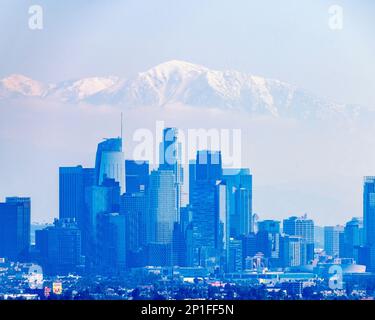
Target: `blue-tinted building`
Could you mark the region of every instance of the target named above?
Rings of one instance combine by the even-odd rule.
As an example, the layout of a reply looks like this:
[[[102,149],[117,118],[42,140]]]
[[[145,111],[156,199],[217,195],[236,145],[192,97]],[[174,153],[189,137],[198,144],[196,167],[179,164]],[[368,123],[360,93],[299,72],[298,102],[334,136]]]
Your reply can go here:
[[[327,255],[334,257],[339,257],[340,255],[340,247],[342,246],[342,242],[343,238],[342,236],[344,232],[344,227],[342,226],[336,225],[338,226],[325,226],[324,229],[324,249]]]
[[[308,262],[314,259],[314,245],[315,241],[314,234],[314,223],[312,219],[308,219],[306,215],[301,217],[296,217],[294,216],[287,219],[284,219],[283,224],[283,232],[288,235],[295,236],[300,236],[305,241],[306,245],[306,258]]]
[[[120,186],[121,194],[126,192],[125,181],[125,168],[124,155],[122,151],[122,138],[112,138],[111,139],[107,139],[100,143],[98,145],[95,164],[96,184],[101,185],[105,178],[112,178],[119,182]]]
[[[281,239],[280,230],[280,222],[273,220],[266,220],[258,222],[258,231],[256,235],[257,241],[257,248],[259,252],[263,253],[265,258],[267,258],[271,266],[276,266],[279,264],[280,254],[280,237]]]
[[[183,169],[181,165],[181,145],[178,141],[178,128],[165,128],[163,131],[163,139],[159,147],[159,158],[160,156],[159,170],[164,171],[172,171],[174,175],[175,179],[176,197],[176,203],[177,213],[179,216],[181,204],[181,191],[184,177],[183,176]]]
[[[118,213],[103,213],[98,215],[98,225],[97,229],[98,235],[98,250],[97,248],[98,262],[97,267],[99,272],[102,274],[117,275],[121,275],[125,273],[127,265],[126,242],[126,221],[125,216]]]
[[[340,257],[345,258],[353,258],[358,264],[359,260],[359,253],[360,249],[364,244],[364,240],[363,223],[362,219],[358,218],[352,218],[352,220],[348,221],[345,226],[344,230],[343,249],[341,253],[340,252]]]
[[[228,208],[230,220],[230,236],[238,239],[242,236],[254,231],[252,216],[252,176],[249,169],[223,169],[223,179],[226,181],[228,193]]]
[[[170,244],[172,241],[174,225],[179,219],[176,200],[177,198],[177,192],[174,172],[170,170],[156,170],[151,172],[150,179],[150,204],[148,225],[149,227],[147,233],[149,242],[166,244]]]
[[[306,264],[306,241],[303,237],[294,235],[285,235],[281,237],[280,246],[280,252],[281,266],[285,268],[292,267],[297,267],[302,266]]]
[[[228,254],[227,269],[226,267],[227,272],[233,273],[242,272],[243,268],[243,244],[242,240],[239,240],[232,238],[229,239],[228,250]]]
[[[364,237],[365,246],[362,250],[363,252],[362,256],[363,256],[362,262],[366,264],[368,271],[375,271],[375,176],[368,176],[364,178],[363,195],[363,215]]]
[[[128,265],[131,267],[142,266],[144,250],[144,248],[148,242],[147,230],[150,223],[149,218],[149,209],[148,194],[144,192],[130,193],[127,192],[121,196],[120,214],[124,216],[126,226],[125,230],[126,238],[126,246]]]
[[[126,183],[126,192],[130,194],[135,193],[147,191],[149,182],[149,163],[145,162],[130,160],[125,160]]]
[[[96,252],[97,246],[97,219],[99,214],[108,213],[119,212],[120,208],[120,187],[118,182],[113,179],[105,179],[100,186],[94,186],[86,188],[85,193],[85,202],[84,221],[82,230],[83,246],[83,252],[86,257],[86,263],[90,266],[95,266],[97,258]]]
[[[31,203],[30,198],[22,197],[7,197],[5,203],[0,203],[0,257],[6,258],[12,261],[25,261],[28,255],[30,246],[30,229],[31,207]]]
[[[54,225],[41,230],[36,230],[36,248],[39,254],[39,262],[42,266],[45,273],[49,275],[66,275],[72,273],[81,273],[84,269],[84,258],[81,251],[82,247],[82,243],[81,232],[76,222],[72,219],[63,219],[59,220],[55,220]]]
[[[79,227],[82,227],[82,223],[85,207],[85,188],[95,185],[95,170],[92,168],[84,168],[81,166],[74,167],[59,167],[59,219],[73,219],[77,221]]]
[[[191,181],[191,202],[193,233],[193,264],[198,266],[213,267],[219,266],[223,263],[226,264],[227,256],[227,247],[229,240],[229,216],[227,210],[227,188],[226,183],[222,181],[222,164],[220,152],[204,151],[198,151],[195,165],[190,167],[196,171],[188,174],[195,177],[195,181]]]

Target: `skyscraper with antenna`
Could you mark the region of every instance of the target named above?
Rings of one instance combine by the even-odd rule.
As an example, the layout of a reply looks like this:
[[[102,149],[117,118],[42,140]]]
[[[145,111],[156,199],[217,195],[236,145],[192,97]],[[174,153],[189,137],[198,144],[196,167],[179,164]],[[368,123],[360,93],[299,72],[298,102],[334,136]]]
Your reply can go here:
[[[120,137],[114,138],[109,138],[98,144],[96,156],[95,167],[96,181],[97,185],[101,185],[106,178],[112,178],[119,182],[120,186],[121,194],[126,193],[125,178],[125,165],[124,154],[122,150],[123,122],[123,117],[121,112],[121,120]]]

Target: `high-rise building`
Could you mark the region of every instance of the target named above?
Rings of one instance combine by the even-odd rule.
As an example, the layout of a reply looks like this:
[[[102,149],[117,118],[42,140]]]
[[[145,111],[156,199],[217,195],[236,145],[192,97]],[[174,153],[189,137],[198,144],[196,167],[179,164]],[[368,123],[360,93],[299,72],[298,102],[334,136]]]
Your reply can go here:
[[[104,141],[98,144],[96,156],[95,166],[96,178],[96,184],[101,185],[105,178],[112,178],[121,185],[120,186],[121,194],[126,192],[125,181],[125,168],[124,155],[122,151],[122,138],[111,138]]]
[[[98,248],[97,252],[98,256],[98,269],[101,274],[122,275],[126,270],[126,229],[125,231],[126,223],[125,216],[118,213],[103,213],[98,215]]]
[[[55,220],[54,225],[41,230],[36,230],[36,249],[38,250],[40,257],[40,263],[42,266],[45,273],[49,275],[66,275],[70,273],[75,273],[83,271],[84,262],[81,253],[81,232],[78,227],[76,222],[72,219],[64,219],[60,220]]]
[[[149,182],[149,162],[143,162],[135,160],[125,160],[126,183],[126,192],[130,194],[135,193],[147,191]]]
[[[339,257],[340,249],[340,240],[341,236],[340,236],[344,231],[344,230],[343,226],[325,226],[324,229],[324,249],[327,255],[334,257]]]
[[[375,271],[375,176],[368,176],[364,178],[363,195],[363,218],[364,236],[364,240],[365,244],[362,250],[364,252],[363,256],[365,257],[362,262],[366,264],[368,271]]]
[[[144,247],[148,242],[147,231],[147,227],[150,223],[149,217],[148,194],[145,192],[129,193],[127,192],[121,196],[120,214],[125,217],[126,229],[126,245],[128,265],[132,267],[140,266],[142,260],[144,260],[142,256]]]
[[[248,235],[242,236],[243,259],[243,265],[245,269],[246,262],[246,259],[250,259],[254,257],[258,251],[256,239],[257,239],[255,233],[249,233]]]
[[[296,267],[301,266],[306,264],[306,241],[303,237],[299,236],[291,235],[284,235],[281,239],[280,251],[281,265],[284,267]]]
[[[221,153],[209,151],[198,151],[196,161],[194,166],[189,167],[196,171],[191,175],[196,178],[192,181],[191,191],[192,193],[190,197],[191,201],[193,233],[193,260],[194,265],[209,267],[215,267],[215,264],[220,265],[220,259],[227,259],[227,247],[229,240],[229,217],[227,207],[227,188],[226,183],[222,180]]]
[[[279,262],[280,254],[280,222],[273,220],[258,221],[258,231],[256,235],[257,241],[257,248],[259,252],[263,253],[265,258],[267,258],[271,266],[277,266]]]
[[[176,202],[176,196],[177,198],[175,183],[175,174],[170,170],[157,170],[151,172],[150,179],[150,201],[148,227],[147,233],[149,242],[162,243],[167,244],[172,242],[173,232],[175,222],[178,222],[178,218]]]
[[[306,245],[306,258],[308,262],[314,259],[314,223],[312,219],[308,219],[306,214],[305,216],[299,217],[294,216],[287,219],[284,219],[283,224],[283,232],[288,235],[294,236],[298,236],[302,237],[305,241]]]
[[[183,169],[181,163],[181,145],[178,141],[178,128],[165,128],[163,131],[163,139],[159,147],[159,157],[160,155],[159,171],[172,171],[174,175],[175,179],[176,206],[177,214],[178,216],[180,213],[181,201],[181,197],[183,181]]]
[[[241,235],[245,235],[254,231],[252,216],[252,176],[249,169],[223,169],[223,179],[226,181],[228,194],[228,207],[230,223],[230,236],[238,239]]]
[[[0,203],[0,257],[6,258],[15,261],[22,261],[26,260],[29,252],[30,244],[30,233],[31,203],[30,198],[20,197],[7,197],[5,203]]]
[[[347,258],[353,258],[357,262],[359,262],[359,253],[360,247],[364,245],[363,236],[363,221],[359,218],[352,218],[352,220],[348,221],[345,226],[344,230],[343,245],[343,249],[341,254],[340,252],[340,257]]]
[[[363,201],[363,218],[365,237],[365,244],[369,246],[375,245],[375,177],[364,177]]]
[[[81,166],[74,167],[59,167],[59,219],[73,219],[77,221],[79,227],[82,227],[82,220],[85,208],[85,188],[95,185],[95,170],[91,168],[84,168]]]
[[[238,273],[242,272],[243,268],[243,245],[242,240],[237,240],[233,238],[229,239],[228,251],[227,272]]]
[[[180,222],[175,224],[173,240],[172,246],[173,260],[173,265],[184,266],[189,266],[193,264],[193,256],[192,233],[192,224],[193,212],[191,206],[181,207],[180,214]]]
[[[85,207],[82,230],[83,246],[83,252],[86,257],[86,260],[88,267],[96,264],[97,257],[96,253],[97,243],[97,218],[99,214],[108,213],[119,212],[120,208],[120,187],[118,182],[113,179],[106,178],[99,187],[98,185],[86,188],[85,193]]]
[[[221,151],[202,150],[197,152],[195,164],[195,181],[214,181],[221,180],[223,175],[222,160]]]

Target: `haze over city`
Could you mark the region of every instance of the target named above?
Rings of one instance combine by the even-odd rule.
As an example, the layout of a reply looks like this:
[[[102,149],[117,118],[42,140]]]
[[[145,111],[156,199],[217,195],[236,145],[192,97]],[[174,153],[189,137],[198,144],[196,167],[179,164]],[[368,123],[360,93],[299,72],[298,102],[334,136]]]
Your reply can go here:
[[[3,1],[0,16],[0,79],[0,181],[0,199],[13,195],[32,196],[32,221],[51,221],[58,216],[58,167],[76,165],[93,166],[97,144],[105,137],[117,137],[120,133],[119,113],[124,113],[124,154],[131,159],[134,146],[133,133],[140,128],[154,129],[157,120],[164,120],[165,124],[185,130],[195,128],[242,129],[242,163],[253,173],[254,211],[262,218],[281,219],[288,216],[307,213],[318,225],[343,223],[352,217],[362,215],[362,176],[375,174],[374,130],[371,123],[375,97],[373,56],[375,52],[375,45],[372,40],[374,3],[364,0],[358,7],[347,1],[307,1],[302,4],[298,1],[266,1],[259,3],[248,1],[204,1],[146,3],[142,1],[66,1],[64,5],[48,1],[38,1],[44,10],[44,30],[29,30],[28,23],[30,1]],[[329,5],[340,4],[344,10],[343,30],[330,30],[329,25]],[[141,89],[151,98],[146,101],[134,98]],[[239,85],[248,95],[231,95]],[[149,89],[158,83],[163,83],[160,90]],[[286,102],[289,95],[295,97],[294,104]],[[194,92],[204,92],[204,102]],[[175,87],[181,89],[184,94],[176,95]],[[191,74],[199,75],[191,81]],[[97,80],[82,81],[92,77]]]

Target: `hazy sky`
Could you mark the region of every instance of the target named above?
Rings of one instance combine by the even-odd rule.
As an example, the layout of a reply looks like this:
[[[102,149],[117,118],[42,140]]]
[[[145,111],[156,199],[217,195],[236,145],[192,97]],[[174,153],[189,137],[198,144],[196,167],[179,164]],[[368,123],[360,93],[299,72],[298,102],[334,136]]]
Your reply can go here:
[[[215,69],[232,69],[286,81],[332,100],[375,107],[375,40],[375,1],[279,0],[190,0],[186,1],[170,0],[77,0],[51,1],[0,0],[0,78],[17,72],[42,81],[53,82],[96,75],[117,75],[126,77],[171,59],[185,60]],[[375,132],[365,128],[321,127],[306,128],[303,124],[278,123],[250,120],[242,115],[209,115],[200,123],[195,120],[201,115],[187,113],[183,115],[176,110],[168,114],[128,112],[125,134],[128,138],[137,127],[148,125],[153,130],[154,121],[168,119],[170,125],[182,127],[191,123],[200,127],[205,124],[242,127],[247,146],[244,152],[244,165],[249,166],[254,174],[254,209],[264,218],[279,218],[306,212],[320,224],[343,223],[352,217],[361,215],[362,176],[375,174]],[[58,214],[58,166],[81,164],[92,167],[97,143],[104,137],[118,134],[118,126],[112,125],[120,110],[91,109],[68,105],[40,105],[36,102],[26,105],[0,102],[0,202],[6,195],[31,195],[33,205],[33,220],[50,220]],[[28,8],[34,4],[40,4],[44,10],[44,30],[33,31],[28,28]],[[344,28],[339,31],[328,28],[330,5],[341,5],[344,11]]]
[[[218,69],[233,69],[287,81],[339,102],[374,105],[375,97],[375,64],[373,60],[375,55],[375,40],[373,42],[375,2],[371,0],[352,1],[302,0],[264,0],[260,1],[242,0],[191,0],[187,1],[165,0],[152,1],[140,0],[78,0],[52,1],[0,0],[0,77],[13,73],[20,73],[45,81],[58,81],[85,76],[111,74],[125,76],[133,74],[170,59],[185,60]],[[28,7],[36,3],[44,7],[44,30],[32,32],[28,27]],[[344,25],[342,31],[333,31],[328,26],[330,5],[341,5],[344,10]]]

